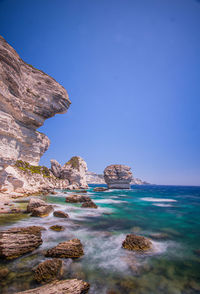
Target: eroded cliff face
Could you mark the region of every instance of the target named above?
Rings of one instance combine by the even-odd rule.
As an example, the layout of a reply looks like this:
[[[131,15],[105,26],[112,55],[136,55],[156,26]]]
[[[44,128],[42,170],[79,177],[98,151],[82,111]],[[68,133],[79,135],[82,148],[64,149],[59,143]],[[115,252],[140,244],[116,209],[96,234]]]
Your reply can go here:
[[[47,136],[37,131],[38,127],[42,126],[45,120],[53,116],[57,113],[65,113],[69,107],[70,103],[68,95],[65,89],[51,77],[39,70],[34,68],[23,61],[12,47],[0,36],[0,165],[3,166],[14,163],[18,160],[22,160],[32,164],[37,165],[42,155],[48,148],[50,143]]]

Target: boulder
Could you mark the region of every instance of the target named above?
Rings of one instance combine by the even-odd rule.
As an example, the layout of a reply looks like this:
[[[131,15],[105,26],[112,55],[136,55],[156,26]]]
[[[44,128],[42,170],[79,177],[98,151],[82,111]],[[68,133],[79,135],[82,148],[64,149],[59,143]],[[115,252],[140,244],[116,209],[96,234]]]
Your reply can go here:
[[[55,259],[50,260],[46,260],[38,265],[37,267],[33,269],[34,273],[34,279],[39,283],[45,283],[53,281],[53,280],[61,278],[62,274],[62,271],[63,261],[55,258]]]
[[[48,204],[44,201],[38,198],[31,198],[29,201],[28,205],[27,206],[27,212],[31,212],[36,208],[43,206],[47,206]]]
[[[69,218],[69,215],[66,213],[62,211],[54,211],[53,215],[56,217],[61,218]]]
[[[108,188],[102,187],[96,187],[92,190],[95,192],[102,192],[108,190]]]
[[[68,279],[70,280],[54,281],[46,285],[33,289],[31,289],[26,291],[15,293],[18,294],[84,294],[88,293],[90,286],[88,283],[81,280],[75,279]]]
[[[130,189],[130,184],[133,176],[129,166],[123,165],[111,165],[107,167],[106,167],[104,171],[104,178],[107,185],[109,189]]]
[[[61,174],[62,167],[61,166],[56,160],[53,159],[49,162],[51,162],[51,170],[55,177],[60,178]]]
[[[83,195],[72,194],[72,195],[67,196],[65,201],[69,203],[80,203],[84,202],[91,201],[91,198],[87,196]]]
[[[83,208],[93,208],[97,209],[98,207],[92,200],[90,201],[85,202],[80,206]]]
[[[0,258],[7,259],[13,259],[18,257],[29,252],[33,251],[42,244],[41,231],[44,228],[37,226],[29,226],[31,227],[13,228],[5,231],[1,231],[0,234]]]
[[[51,205],[47,205],[45,206],[41,206],[37,208],[34,208],[32,211],[32,212],[31,216],[34,217],[45,217],[49,215],[53,210],[53,206]]]
[[[83,247],[79,239],[73,239],[68,241],[59,243],[57,246],[50,249],[46,252],[45,256],[47,257],[66,258],[77,258],[83,255],[84,255],[83,248]]]
[[[49,228],[54,231],[59,231],[57,232],[61,231],[64,231],[65,229],[63,226],[59,225],[54,225]]]
[[[151,249],[152,245],[151,241],[149,239],[142,236],[134,235],[135,234],[131,234],[127,235],[125,240],[123,241],[122,246],[124,248],[129,250],[140,251],[145,251]]]

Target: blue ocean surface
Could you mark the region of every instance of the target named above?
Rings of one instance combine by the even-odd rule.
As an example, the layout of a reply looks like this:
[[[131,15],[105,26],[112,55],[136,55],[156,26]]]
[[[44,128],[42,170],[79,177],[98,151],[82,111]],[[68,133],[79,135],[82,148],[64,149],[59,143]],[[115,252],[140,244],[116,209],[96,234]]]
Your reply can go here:
[[[32,268],[40,262],[45,260],[44,251],[56,245],[60,242],[76,238],[80,239],[84,247],[84,256],[75,260],[68,259],[64,260],[64,279],[71,278],[83,279],[91,284],[89,294],[158,294],[162,293],[169,294],[193,294],[200,293],[200,187],[166,186],[148,186],[132,186],[130,190],[110,190],[103,192],[94,192],[92,185],[84,195],[88,195],[98,205],[98,209],[81,208],[79,204],[70,204],[65,202],[65,198],[70,194],[75,192],[62,191],[58,190],[56,195],[51,195],[44,198],[49,202],[57,206],[53,209],[66,211],[69,215],[69,219],[63,219],[55,218],[52,214],[45,218],[25,217],[19,219],[1,219],[1,229],[19,226],[38,225],[45,227],[46,231],[42,233],[43,243],[38,249],[31,253],[5,264],[11,272],[1,285],[1,293],[5,294],[25,290],[39,286],[33,279]],[[144,253],[133,252],[122,248],[122,242],[129,233],[145,236],[151,239],[153,245],[152,250]],[[66,228],[61,232],[54,232],[48,228],[55,224],[61,225]]]

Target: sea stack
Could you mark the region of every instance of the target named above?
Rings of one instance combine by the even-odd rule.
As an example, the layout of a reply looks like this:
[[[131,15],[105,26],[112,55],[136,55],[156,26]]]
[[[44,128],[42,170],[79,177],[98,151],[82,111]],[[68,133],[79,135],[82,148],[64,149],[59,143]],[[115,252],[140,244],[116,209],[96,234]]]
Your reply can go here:
[[[104,171],[104,178],[107,185],[109,189],[130,189],[130,184],[133,177],[132,172],[129,170],[131,169],[130,167],[125,165],[121,165],[115,164],[116,165],[111,165],[106,167]]]

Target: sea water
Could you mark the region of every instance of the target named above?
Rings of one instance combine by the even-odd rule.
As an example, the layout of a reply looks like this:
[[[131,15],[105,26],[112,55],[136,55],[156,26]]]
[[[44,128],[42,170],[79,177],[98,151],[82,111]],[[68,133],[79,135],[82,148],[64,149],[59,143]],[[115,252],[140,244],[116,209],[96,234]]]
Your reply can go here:
[[[62,210],[69,214],[69,219],[56,218],[52,214],[45,218],[27,217],[8,219],[4,217],[1,221],[1,230],[18,226],[39,225],[45,227],[47,231],[42,231],[43,244],[35,251],[10,262],[3,262],[9,269],[10,273],[0,284],[2,294],[11,293],[25,290],[39,286],[33,279],[32,269],[45,259],[44,254],[45,250],[54,246],[61,242],[75,238],[79,238],[84,246],[84,256],[76,260],[64,259],[64,274],[63,279],[72,278],[83,279],[91,284],[89,293],[94,294],[127,294],[158,294],[162,293],[171,294],[195,294],[200,293],[200,256],[198,251],[200,247],[200,187],[162,186],[132,186],[132,190],[110,190],[103,192],[93,192],[93,186],[89,187],[87,195],[98,205],[98,209],[81,208],[79,204],[71,204],[64,202],[67,195],[75,192],[58,191],[57,195],[46,196],[45,200],[56,205],[55,209]],[[129,232],[151,238],[153,246],[151,251],[144,253],[139,253],[122,249],[122,243]],[[61,232],[54,232],[48,228],[55,224],[62,225],[66,229]]]

